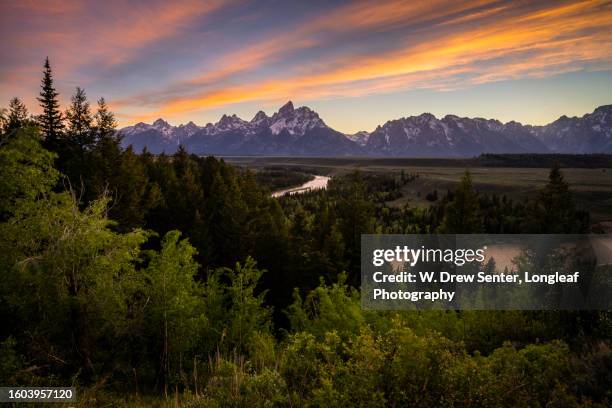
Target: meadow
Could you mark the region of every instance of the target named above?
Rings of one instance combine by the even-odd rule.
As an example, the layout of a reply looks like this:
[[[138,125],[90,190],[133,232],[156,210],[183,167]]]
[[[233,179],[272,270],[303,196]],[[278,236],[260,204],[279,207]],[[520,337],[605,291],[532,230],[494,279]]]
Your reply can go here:
[[[441,158],[424,159],[420,158],[314,158],[292,157],[225,157],[224,160],[235,165],[248,167],[256,170],[272,166],[277,168],[296,169],[332,176],[345,175],[355,171],[373,174],[417,174],[417,178],[401,188],[402,196],[388,203],[389,206],[402,207],[407,204],[419,207],[426,207],[432,204],[425,196],[435,190],[442,193],[456,188],[467,169],[471,173],[475,189],[480,192],[504,195],[516,200],[523,200],[535,197],[548,180],[549,169],[546,165],[555,160],[546,155],[546,159],[538,161],[539,167],[534,167],[534,161],[529,160],[530,167],[516,167],[521,163],[488,161],[490,166],[483,166],[484,160],[480,158],[467,159]],[[605,223],[612,220],[612,171],[607,160],[596,160],[595,163],[606,167],[589,168],[593,161],[567,160],[567,155],[557,156],[561,163],[565,160],[568,167],[562,166],[566,180],[572,188],[578,207],[590,212],[592,221]],[[541,155],[526,156],[536,158]]]

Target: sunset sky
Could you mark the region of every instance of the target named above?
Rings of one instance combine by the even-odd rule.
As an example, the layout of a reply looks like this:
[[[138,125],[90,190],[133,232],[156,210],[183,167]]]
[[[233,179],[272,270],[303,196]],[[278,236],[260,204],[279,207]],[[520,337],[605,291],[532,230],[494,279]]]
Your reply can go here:
[[[562,115],[583,115],[600,105],[612,103],[612,1],[453,1],[449,0],[344,2],[340,1],[140,1],[118,0],[96,1],[5,1],[0,2],[0,98],[4,107],[12,96],[20,96],[34,113],[39,112],[35,99],[39,89],[43,59],[49,55],[63,107],[76,86],[84,87],[91,101],[104,95],[122,126],[162,117],[174,124],[216,122],[222,113],[235,113],[248,120],[260,109],[271,113],[288,100],[316,109],[327,124],[345,133],[372,129],[387,120],[427,112],[443,117],[447,113],[512,120],[533,124],[545,124]]]

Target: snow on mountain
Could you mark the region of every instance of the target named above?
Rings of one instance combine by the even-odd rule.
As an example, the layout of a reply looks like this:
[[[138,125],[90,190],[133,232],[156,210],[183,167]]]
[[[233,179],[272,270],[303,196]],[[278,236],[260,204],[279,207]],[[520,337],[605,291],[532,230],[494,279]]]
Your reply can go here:
[[[307,107],[295,108],[290,100],[270,117],[260,110],[249,122],[234,115],[223,115],[215,124],[209,123],[202,127],[192,122],[175,127],[162,119],[156,120],[153,124],[139,123],[119,130],[125,146],[132,145],[138,152],[145,146],[154,153],[175,151],[181,143],[191,152],[199,154],[234,154],[340,156],[348,155],[379,156],[472,156],[484,153],[541,153],[548,152],[571,153],[612,153],[612,105],[601,106],[592,113],[579,118],[569,118],[565,116],[546,126],[523,125],[514,121],[503,123],[495,119],[467,118],[450,115],[440,119],[428,113],[388,121],[371,132],[362,131],[352,135],[345,135],[327,126],[317,113]]]
[[[184,135],[188,137],[192,136],[194,134],[202,129],[202,128],[198,126],[193,122],[191,121],[184,125],[180,124],[175,130],[183,132]]]
[[[302,136],[307,132],[316,128],[323,128],[327,127],[323,121],[319,118],[318,114],[307,107],[301,107],[295,110],[291,101],[281,107],[279,111],[273,115],[270,121],[270,129],[275,136],[285,130],[290,134],[296,136]]]
[[[554,152],[593,153],[612,153],[612,105],[599,106],[593,113],[583,115],[581,118],[563,116],[549,125],[537,127],[533,128],[534,135],[545,144]]]
[[[253,118],[250,123],[251,125],[256,127],[269,126],[270,118],[262,111],[258,111],[256,115]]]
[[[414,116],[388,121],[370,134],[365,146],[368,151],[388,156],[471,156],[483,153],[520,153],[531,152],[535,153],[548,151],[545,145],[528,132],[521,128],[516,128],[515,123],[504,124],[496,120],[490,120],[479,118],[463,118],[453,115],[448,115],[441,119],[437,119],[434,115],[427,113],[418,116]]]
[[[359,131],[359,132],[352,134],[347,134],[346,136],[349,140],[353,141],[359,145],[364,146],[367,142],[370,136],[370,133],[366,131]]]
[[[187,125],[181,125],[178,127],[174,127],[167,122],[160,118],[159,118],[150,125],[142,122],[135,125],[124,128],[120,130],[121,134],[125,137],[143,133],[149,131],[155,131],[162,135],[166,139],[171,140],[175,139],[177,130],[189,130],[191,134],[196,133],[194,127],[198,127],[190,121]]]
[[[233,130],[246,130],[250,124],[234,114],[230,116],[224,114],[219,121],[215,125],[217,132],[221,132]]]
[[[141,122],[137,123],[137,124],[130,126],[124,128],[119,131],[124,137],[129,136],[136,134],[141,133],[152,128],[154,126]]]

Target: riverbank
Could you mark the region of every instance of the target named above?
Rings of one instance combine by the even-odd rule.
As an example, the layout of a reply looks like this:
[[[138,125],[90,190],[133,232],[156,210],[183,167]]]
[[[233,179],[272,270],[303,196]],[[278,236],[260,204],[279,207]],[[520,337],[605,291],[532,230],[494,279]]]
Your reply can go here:
[[[329,181],[332,177],[317,175],[315,175],[314,179],[307,182],[299,186],[291,188],[278,191],[272,193],[272,197],[281,197],[287,194],[291,195],[293,194],[297,194],[319,189],[326,189]]]

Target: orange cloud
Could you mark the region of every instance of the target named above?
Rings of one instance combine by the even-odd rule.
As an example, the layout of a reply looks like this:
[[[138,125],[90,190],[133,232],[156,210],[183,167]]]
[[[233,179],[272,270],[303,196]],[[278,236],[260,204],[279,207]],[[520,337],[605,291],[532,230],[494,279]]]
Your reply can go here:
[[[227,78],[238,73],[255,69],[264,64],[269,64],[283,57],[288,53],[308,48],[323,47],[327,45],[329,32],[342,33],[365,31],[373,29],[380,31],[388,31],[399,25],[415,24],[420,21],[437,19],[457,13],[464,10],[489,4],[493,0],[475,0],[464,2],[453,2],[449,4],[448,0],[434,0],[426,2],[419,2],[404,0],[395,0],[382,3],[378,1],[361,2],[341,7],[322,17],[315,19],[295,28],[290,31],[239,50],[222,56],[217,64],[220,68],[213,72],[190,80],[188,83],[194,84]],[[484,15],[481,11],[477,15]]]
[[[124,63],[150,44],[178,35],[196,19],[213,12],[235,0],[211,0],[204,2],[196,0],[186,0],[179,2],[173,2],[158,0],[136,3],[125,0],[109,0],[102,3],[71,0],[56,0],[42,1],[25,0],[3,4],[1,23],[12,34],[7,40],[13,50],[12,55],[14,61],[11,67],[13,71],[31,70],[34,66],[40,73],[42,61],[46,55],[50,57],[57,77],[68,77],[80,84],[89,78],[79,77],[77,72],[80,67],[91,65],[109,67]]]
[[[210,70],[168,85],[160,81],[159,88],[117,101],[112,105],[126,121],[173,115],[250,101],[276,102],[291,98],[305,100],[372,94],[419,88],[453,89],[500,80],[547,76],[584,69],[609,69],[612,63],[612,4],[603,0],[519,3],[494,0],[471,0],[460,2],[445,0],[416,1],[412,0],[368,0],[337,7],[319,16],[305,16],[301,23],[285,27],[281,21],[263,35],[254,30],[241,38],[244,46],[221,54],[214,60],[207,54],[206,63]],[[208,22],[203,17],[240,0],[188,0],[173,2],[162,0],[134,3],[127,0],[110,0],[103,3],[64,0],[24,1],[3,4],[0,26],[11,28],[25,21],[28,26],[6,40],[13,52],[0,52],[2,70],[0,84],[11,91],[38,88],[41,61],[46,54],[51,56],[56,77],[70,84],[86,86],[95,79],[95,69],[78,69],[85,67],[122,67],[166,40],[171,44],[196,25]],[[143,116],[130,113],[145,109],[154,111]],[[197,26],[199,37],[208,28]]]
[[[612,59],[612,9],[607,1],[591,0],[571,4],[557,3],[543,10],[507,13],[507,7],[495,7],[495,13],[477,9],[472,13],[458,15],[454,20],[460,28],[448,31],[449,19],[438,24],[446,29],[436,33],[437,25],[428,26],[429,36],[421,43],[415,44],[414,36],[407,37],[404,45],[394,50],[378,53],[343,55],[320,63],[316,62],[300,69],[301,73],[267,80],[252,84],[214,87],[192,97],[169,98],[154,112],[138,119],[147,119],[249,101],[278,101],[298,95],[302,100],[340,96],[351,96],[424,87],[447,89],[506,79],[547,76],[582,69],[586,67],[610,66]],[[322,41],[316,35],[323,30],[374,29],[381,23],[381,30],[388,29],[388,24],[400,24],[408,16],[432,16],[427,5],[412,6],[404,2],[400,2],[405,8],[382,7],[358,5],[353,13],[337,12],[311,22],[280,39],[272,39],[245,49],[243,54],[233,55],[238,62],[214,73],[219,78],[238,71],[245,66],[262,64],[271,57],[280,58],[286,53],[295,51],[290,40],[295,36],[302,39],[296,46],[312,46]],[[432,9],[439,9],[441,5],[431,1]],[[493,19],[482,19],[502,12]],[[479,24],[464,26],[466,22]],[[459,10],[451,10],[451,15]]]
[[[179,2],[162,2],[151,7],[140,8],[134,12],[124,14],[124,11],[130,9],[130,3],[126,3],[116,9],[122,11],[118,13],[113,13],[111,25],[107,30],[103,30],[103,35],[94,39],[96,55],[110,56],[109,65],[119,64],[124,61],[135,49],[140,48],[164,38],[177,35],[195,19],[212,12],[224,5],[228,1],[218,0],[206,1],[190,0]]]

